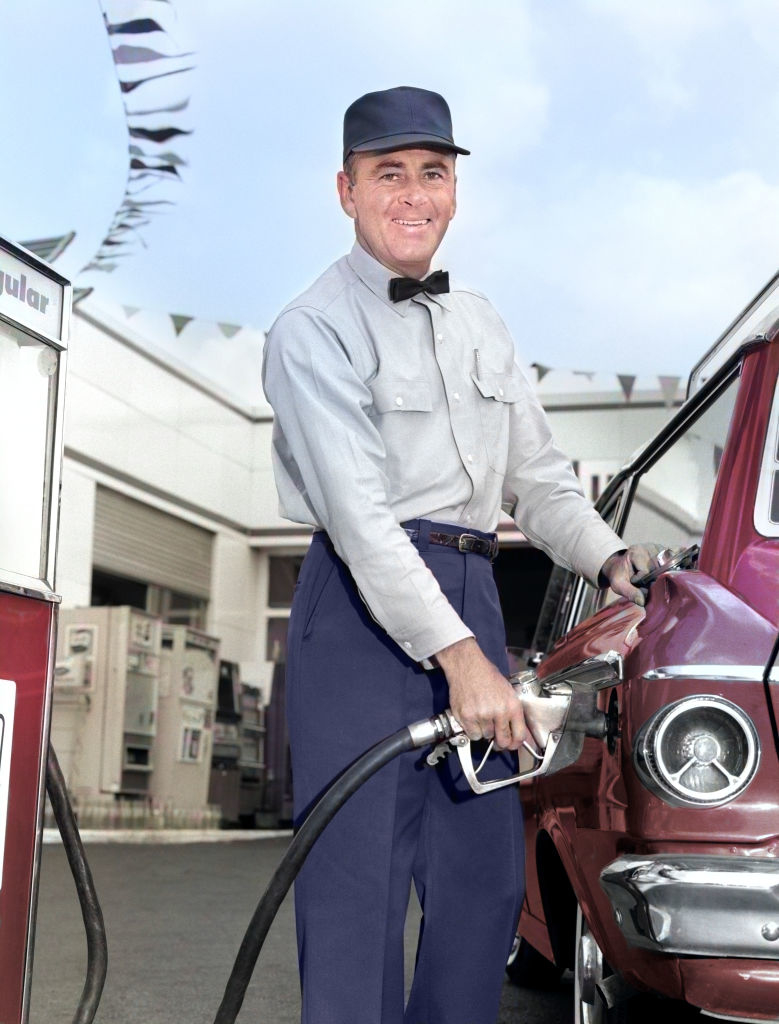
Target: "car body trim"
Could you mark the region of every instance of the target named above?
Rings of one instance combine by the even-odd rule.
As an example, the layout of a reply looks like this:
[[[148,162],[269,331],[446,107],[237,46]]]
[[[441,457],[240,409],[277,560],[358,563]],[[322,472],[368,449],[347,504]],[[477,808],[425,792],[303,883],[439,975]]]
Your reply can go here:
[[[676,855],[668,854],[653,856],[623,855],[605,867],[600,876],[601,885],[610,899],[618,926],[629,945],[663,953],[711,957],[775,959],[779,956],[779,859],[767,858],[689,854]]]
[[[650,670],[641,677],[649,680],[679,678],[712,681],[741,682],[762,682],[765,669],[764,665],[725,665],[692,664],[663,666]],[[779,682],[779,666],[775,666],[771,671],[770,680],[774,682]]]

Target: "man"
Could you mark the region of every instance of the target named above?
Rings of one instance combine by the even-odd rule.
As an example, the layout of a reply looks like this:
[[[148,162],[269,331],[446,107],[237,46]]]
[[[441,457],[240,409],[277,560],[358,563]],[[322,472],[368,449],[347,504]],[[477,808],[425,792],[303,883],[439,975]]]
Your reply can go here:
[[[283,311],[268,334],[263,384],[275,411],[274,465],[283,516],[316,527],[296,592],[289,627],[287,693],[297,819],[338,773],[370,745],[406,724],[451,708],[471,739],[493,738],[502,750],[517,750],[526,735],[520,703],[506,678],[505,635],[490,564],[501,503],[532,542],[583,574],[642,604],[630,576],[651,566],[649,552],[625,547],[584,499],[570,465],[552,442],[545,415],[515,362],[514,344],[500,318],[481,294],[427,273],[456,208],[455,154],[449,107],[437,93],[405,87],[364,95],[348,108],[344,121],[344,168],[336,177],[341,206],[355,224],[355,247]],[[316,845],[295,887],[304,1024],[494,1024],[504,967],[521,905],[523,858],[519,799],[511,786],[479,798],[470,793],[452,757],[435,770],[411,754],[388,765],[347,803]],[[402,927],[412,877],[424,911],[414,981],[404,1014]]]

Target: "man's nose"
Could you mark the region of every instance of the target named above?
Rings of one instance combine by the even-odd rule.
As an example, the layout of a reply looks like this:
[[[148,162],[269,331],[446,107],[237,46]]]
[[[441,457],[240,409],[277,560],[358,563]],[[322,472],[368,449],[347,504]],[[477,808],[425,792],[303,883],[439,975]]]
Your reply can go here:
[[[406,183],[402,189],[399,197],[400,201],[412,206],[418,205],[425,199],[424,190],[421,181],[413,180]]]

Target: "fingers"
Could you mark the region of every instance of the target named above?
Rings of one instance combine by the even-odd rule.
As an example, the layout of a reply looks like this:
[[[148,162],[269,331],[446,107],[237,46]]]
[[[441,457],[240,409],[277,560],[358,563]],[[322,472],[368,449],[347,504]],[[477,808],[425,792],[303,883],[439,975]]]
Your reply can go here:
[[[511,690],[507,700],[496,710],[495,706],[485,704],[479,712],[460,710],[460,714],[455,716],[461,725],[468,739],[474,742],[481,740],[493,740],[497,749],[505,750],[518,750],[528,735],[521,704],[518,696]]]
[[[651,571],[654,566],[654,557],[646,545],[632,545],[627,549],[626,556],[630,564],[632,571],[631,576],[642,576]]]
[[[515,694],[515,704],[509,706],[505,715],[496,717],[493,721],[493,736],[496,748],[500,750],[518,750],[529,735],[524,719],[521,702]]]
[[[631,578],[635,575],[633,567],[635,563],[630,548],[619,559],[614,566],[610,580],[611,589],[619,595],[626,598],[642,608],[645,604],[645,594],[631,582]],[[646,568],[640,575],[644,575],[650,568]],[[640,560],[643,565],[644,559],[643,555]]]

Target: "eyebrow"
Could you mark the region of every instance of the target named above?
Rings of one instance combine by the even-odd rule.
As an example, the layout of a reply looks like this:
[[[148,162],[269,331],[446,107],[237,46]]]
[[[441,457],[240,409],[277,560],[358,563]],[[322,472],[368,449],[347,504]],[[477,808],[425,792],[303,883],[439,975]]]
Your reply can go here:
[[[374,165],[374,170],[394,168],[403,168],[407,165],[401,160],[391,158],[387,158]],[[450,164],[442,158],[433,158],[425,161],[422,165],[422,169],[450,169]]]

